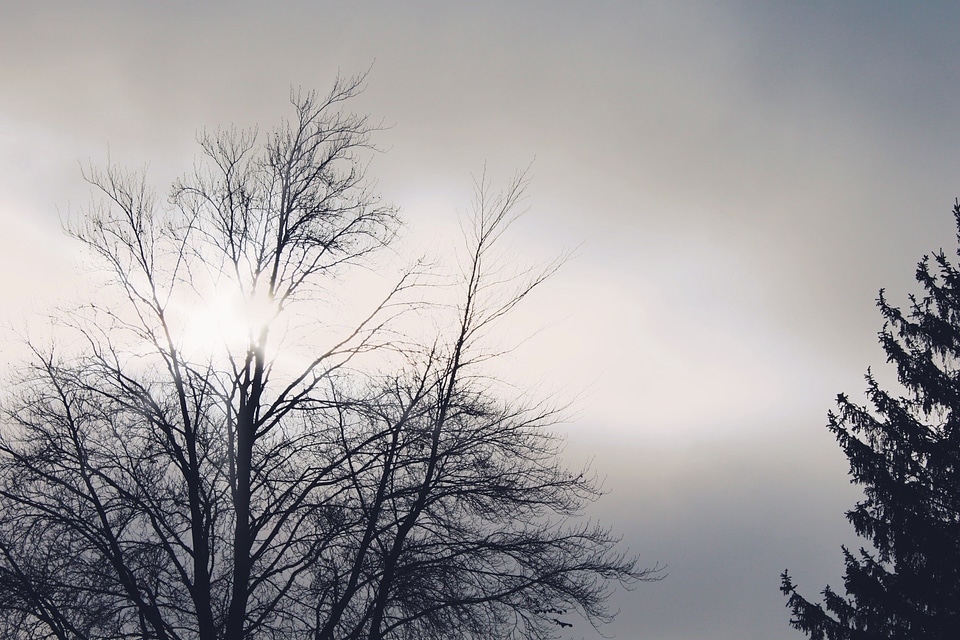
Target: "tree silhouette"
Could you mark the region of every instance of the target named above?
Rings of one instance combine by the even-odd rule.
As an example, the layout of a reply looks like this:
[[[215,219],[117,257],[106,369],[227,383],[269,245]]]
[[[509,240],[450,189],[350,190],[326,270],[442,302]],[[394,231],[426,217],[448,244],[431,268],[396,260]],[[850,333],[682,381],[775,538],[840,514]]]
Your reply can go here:
[[[853,553],[844,547],[844,595],[826,587],[821,605],[802,598],[786,571],[782,577],[782,588],[792,612],[791,624],[814,640],[928,638],[955,638],[960,627],[960,367],[960,273],[941,252],[920,262],[915,276],[925,291],[920,299],[912,296],[906,313],[888,303],[882,290],[877,303],[886,322],[879,339],[889,362],[895,363],[904,395],[893,395],[880,387],[869,371],[865,379],[872,411],[839,395],[837,413],[830,413],[828,425],[849,460],[852,481],[864,487],[865,499],[846,515],[858,534],[870,540],[875,550]],[[953,210],[960,231],[960,201]]]
[[[576,613],[597,624],[611,617],[604,604],[611,584],[656,578],[619,550],[610,531],[577,518],[600,491],[593,475],[566,470],[558,461],[558,440],[547,430],[559,411],[548,403],[503,399],[481,365],[494,354],[482,346],[484,335],[557,268],[511,271],[492,249],[513,219],[525,184],[522,174],[497,196],[481,180],[474,214],[466,223],[458,303],[426,307],[421,296],[429,279],[419,267],[401,276],[393,289],[353,326],[321,304],[337,281],[392,241],[398,214],[371,194],[361,160],[375,126],[341,107],[360,90],[362,78],[339,79],[328,95],[293,94],[295,117],[268,135],[230,130],[200,136],[205,162],[190,176],[174,184],[168,203],[161,206],[142,178],[111,167],[86,176],[106,198],[68,229],[106,269],[112,283],[79,308],[62,315],[56,346],[38,347],[6,395],[0,453],[0,629],[13,638],[304,638],[325,639],[551,637]],[[196,331],[197,318],[224,299],[237,311],[215,334]],[[436,336],[416,342],[401,320],[437,311],[418,326],[441,326]]]

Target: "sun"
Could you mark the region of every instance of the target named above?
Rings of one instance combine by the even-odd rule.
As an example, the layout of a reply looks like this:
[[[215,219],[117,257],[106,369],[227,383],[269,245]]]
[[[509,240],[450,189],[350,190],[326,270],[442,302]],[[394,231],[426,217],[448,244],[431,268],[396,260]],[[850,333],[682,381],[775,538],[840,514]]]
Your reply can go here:
[[[237,286],[218,286],[209,294],[200,296],[183,311],[185,320],[182,335],[182,349],[188,354],[209,357],[219,354],[234,355],[263,346],[259,344],[264,328],[271,329],[279,314],[278,304],[267,295],[243,293]]]

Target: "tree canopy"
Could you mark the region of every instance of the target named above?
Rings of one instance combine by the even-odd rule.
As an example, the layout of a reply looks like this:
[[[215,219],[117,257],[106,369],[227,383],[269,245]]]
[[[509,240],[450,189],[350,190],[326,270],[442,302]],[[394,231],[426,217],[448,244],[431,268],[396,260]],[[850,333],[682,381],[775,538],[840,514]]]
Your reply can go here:
[[[5,393],[0,436],[0,631],[13,638],[281,639],[552,638],[578,615],[596,624],[611,618],[605,603],[611,586],[657,577],[619,549],[617,536],[580,516],[601,489],[589,469],[569,471],[558,459],[560,440],[549,432],[561,409],[549,402],[509,396],[485,374],[484,363],[494,355],[483,339],[559,265],[514,270],[493,249],[514,218],[526,182],[522,174],[498,194],[480,180],[473,215],[465,219],[462,253],[454,303],[427,304],[423,292],[434,280],[419,264],[403,273],[384,297],[351,326],[327,304],[333,286],[391,244],[400,222],[397,210],[380,202],[363,173],[374,125],[344,108],[360,89],[362,78],[339,79],[328,94],[293,93],[294,118],[267,134],[229,129],[201,135],[202,162],[160,201],[142,176],[113,167],[88,171],[87,178],[104,198],[67,226],[109,275],[109,285],[58,319],[60,332],[52,345],[32,343],[33,359],[23,366]],[[237,313],[213,333],[196,330],[198,316],[225,300]],[[438,327],[427,339],[403,329],[413,315],[419,328]]]
[[[837,412],[829,413],[828,424],[848,460],[853,483],[863,486],[864,498],[846,516],[858,534],[870,541],[874,549],[843,550],[845,569],[843,594],[827,586],[821,604],[801,597],[787,572],[782,575],[782,588],[792,612],[791,624],[814,640],[925,639],[955,638],[960,627],[960,272],[942,251],[921,261],[915,274],[924,291],[920,297],[911,296],[907,312],[890,304],[881,290],[877,304],[886,323],[878,336],[888,362],[895,364],[901,387],[897,393],[882,389],[872,374],[867,373],[867,395],[873,410],[839,395]],[[960,232],[960,201],[953,209]]]

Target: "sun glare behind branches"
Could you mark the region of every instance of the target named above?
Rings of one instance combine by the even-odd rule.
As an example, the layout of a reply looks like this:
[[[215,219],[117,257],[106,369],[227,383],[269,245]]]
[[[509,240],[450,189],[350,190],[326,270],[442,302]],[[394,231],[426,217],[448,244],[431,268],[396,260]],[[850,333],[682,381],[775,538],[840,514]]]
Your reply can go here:
[[[222,354],[236,355],[249,349],[258,347],[263,328],[270,327],[266,345],[268,359],[275,355],[279,336],[274,335],[280,327],[276,326],[279,313],[277,303],[264,294],[244,294],[235,286],[221,286],[215,286],[209,294],[198,296],[195,303],[184,308],[184,329],[182,335],[182,348],[186,354],[207,358]]]

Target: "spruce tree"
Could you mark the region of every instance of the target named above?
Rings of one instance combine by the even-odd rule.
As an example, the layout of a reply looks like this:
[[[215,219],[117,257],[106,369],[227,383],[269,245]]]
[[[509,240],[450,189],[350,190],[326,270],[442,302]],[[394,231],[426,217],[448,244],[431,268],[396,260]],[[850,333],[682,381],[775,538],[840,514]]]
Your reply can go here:
[[[782,588],[792,612],[791,625],[814,640],[919,639],[960,638],[960,272],[941,251],[919,262],[916,277],[923,290],[922,296],[910,296],[907,312],[890,304],[881,289],[877,304],[886,322],[878,337],[889,362],[896,366],[901,387],[895,393],[881,388],[868,370],[866,391],[872,410],[839,394],[837,411],[828,415],[828,425],[849,461],[851,481],[863,487],[864,499],[846,514],[858,535],[870,540],[873,549],[853,552],[844,547],[844,594],[826,587],[821,604],[801,597],[786,570],[782,576]],[[960,201],[953,207],[960,241]]]

